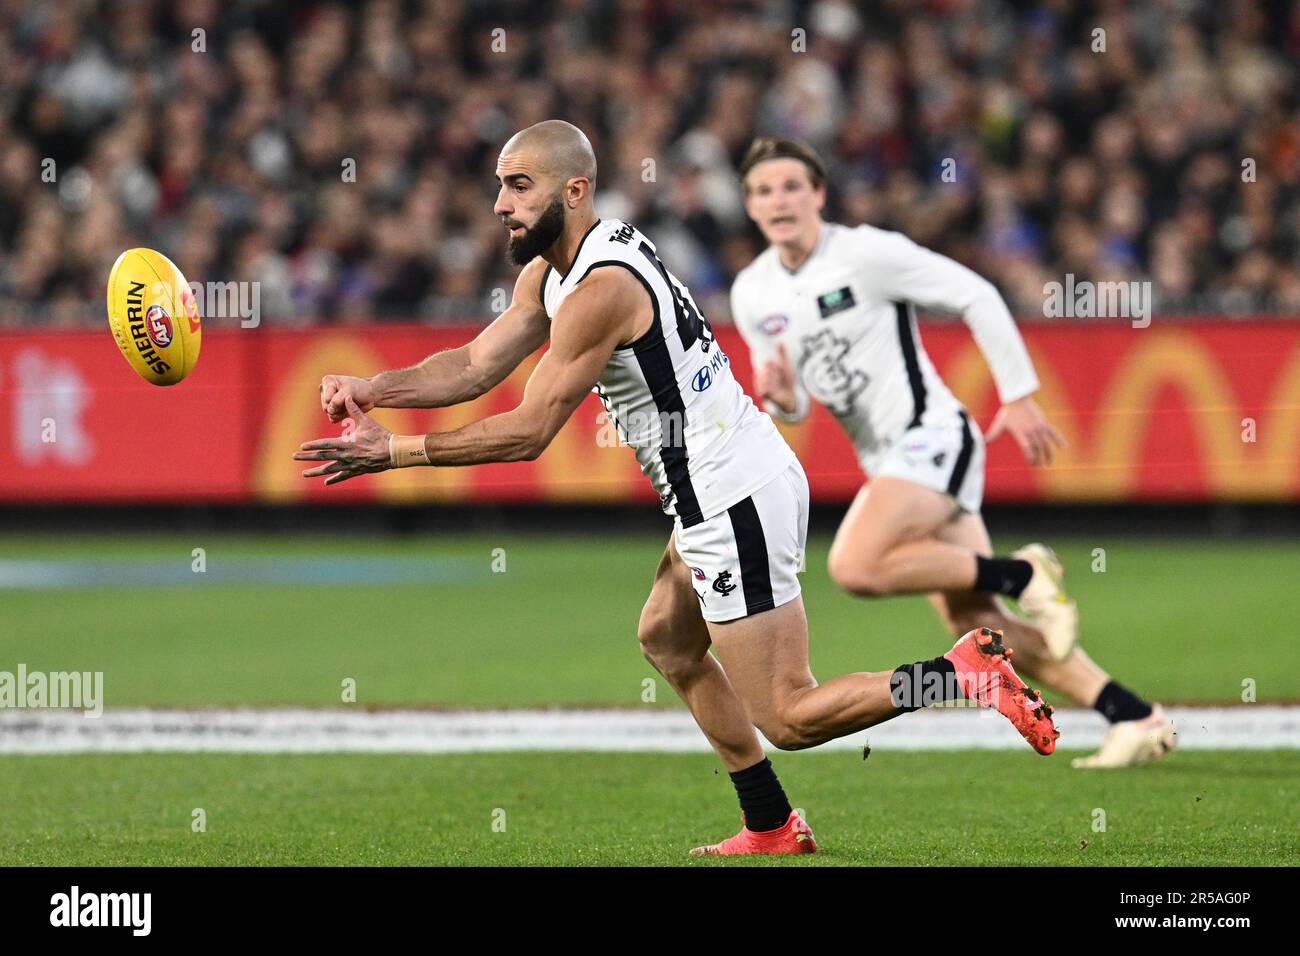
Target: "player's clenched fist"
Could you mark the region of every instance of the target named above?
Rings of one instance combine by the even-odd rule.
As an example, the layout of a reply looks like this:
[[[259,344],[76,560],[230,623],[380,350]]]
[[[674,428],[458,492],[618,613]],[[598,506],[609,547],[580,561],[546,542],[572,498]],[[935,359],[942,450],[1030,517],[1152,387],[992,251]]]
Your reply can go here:
[[[320,386],[321,406],[331,421],[338,422],[348,417],[346,401],[349,397],[363,412],[367,412],[373,408],[375,403],[372,384],[369,379],[359,377],[338,375],[325,375]]]

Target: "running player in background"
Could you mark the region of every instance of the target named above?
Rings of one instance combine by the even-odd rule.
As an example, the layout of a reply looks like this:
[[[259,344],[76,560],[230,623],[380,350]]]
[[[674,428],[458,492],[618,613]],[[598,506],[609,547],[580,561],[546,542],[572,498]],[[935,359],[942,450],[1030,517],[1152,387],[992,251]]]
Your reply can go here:
[[[956,635],[981,626],[1002,630],[1022,670],[1108,718],[1112,724],[1098,753],[1072,762],[1075,767],[1118,767],[1144,763],[1173,749],[1174,729],[1159,705],[1152,706],[1115,681],[1079,648],[1077,609],[1063,589],[1061,564],[1049,547],[1033,543],[1008,556],[994,556],[981,513],[986,442],[1008,432],[1033,465],[1048,465],[1061,438],[1031,397],[1040,384],[1013,319],[995,288],[971,270],[896,233],[864,225],[853,228],[823,221],[825,168],[810,146],[784,138],[760,138],[752,144],[739,169],[748,213],[771,245],[738,275],[731,292],[732,317],[750,348],[756,391],[771,414],[785,421],[801,421],[815,397],[843,426],[870,481],[860,490],[838,530],[829,557],[830,576],[844,590],[864,597],[926,592],[944,622]],[[1002,405],[985,437],[937,374],[920,342],[914,313],[916,306],[961,315],[991,368]],[[1012,615],[1003,598],[1016,599],[1025,619]]]
[[[803,469],[773,423],[744,394],[687,289],[667,271],[647,238],[625,222],[597,218],[592,200],[597,163],[584,133],[567,123],[550,120],[524,130],[508,140],[498,160],[496,212],[509,232],[509,254],[522,267],[510,307],[467,346],[435,354],[418,365],[363,378],[327,374],[321,385],[321,405],[332,420],[352,419],[352,434],[304,443],[295,460],[325,462],[302,473],[333,484],[367,473],[412,465],[454,466],[537,458],[593,387],[675,524],[638,626],[643,653],[682,697],[729,772],[738,793],[745,825],[737,835],[695,853],[802,853],[816,850],[812,832],[792,808],[755,734],[755,725],[782,750],[811,747],[942,700],[965,697],[1003,713],[1038,753],[1051,754],[1057,737],[1049,707],[1017,677],[998,633],[985,628],[965,635],[943,656],[881,672],[848,674],[819,685],[808,668],[808,631],[797,575],[803,568],[809,493]],[[473,399],[494,387],[550,337],[550,347],[535,367],[519,407],[448,432],[395,436],[364,413],[374,407],[442,407]]]

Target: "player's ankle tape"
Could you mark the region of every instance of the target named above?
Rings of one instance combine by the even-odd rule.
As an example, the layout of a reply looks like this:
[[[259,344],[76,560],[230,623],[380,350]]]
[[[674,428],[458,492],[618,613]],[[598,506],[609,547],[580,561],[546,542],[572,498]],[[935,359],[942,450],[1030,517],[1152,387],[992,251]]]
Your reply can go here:
[[[390,463],[393,468],[397,468],[429,464],[424,435],[400,435],[390,434],[389,445]]]

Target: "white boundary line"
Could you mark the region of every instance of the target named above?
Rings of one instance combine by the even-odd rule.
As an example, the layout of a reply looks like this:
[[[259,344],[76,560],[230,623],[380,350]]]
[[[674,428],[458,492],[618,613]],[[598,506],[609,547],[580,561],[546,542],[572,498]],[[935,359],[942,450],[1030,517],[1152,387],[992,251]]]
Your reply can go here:
[[[0,709],[0,754],[36,754],[162,752],[315,753],[341,752],[426,754],[517,751],[708,752],[710,747],[686,710],[650,709],[640,710],[528,710],[451,712],[332,710],[106,710],[100,718],[88,718],[75,711]],[[991,710],[928,709],[823,745],[822,750],[854,750],[864,745],[896,751],[971,749],[1020,750],[1027,746],[1009,724]],[[1167,708],[1177,728],[1179,749],[1300,749],[1300,706],[1247,705],[1235,707]],[[1096,712],[1066,709],[1055,712],[1061,749],[1092,749],[1099,744],[1107,724]]]

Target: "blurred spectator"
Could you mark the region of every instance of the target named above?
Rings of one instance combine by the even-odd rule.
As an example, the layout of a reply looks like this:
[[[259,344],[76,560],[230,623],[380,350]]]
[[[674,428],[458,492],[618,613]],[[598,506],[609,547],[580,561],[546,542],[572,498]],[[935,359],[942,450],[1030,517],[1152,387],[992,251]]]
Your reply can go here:
[[[765,2],[372,0],[360,3],[271,3],[266,0],[0,3],[0,324],[100,322],[107,269],[125,247],[158,246],[195,282],[259,281],[262,319],[270,325],[400,319],[486,321],[517,271],[504,259],[505,236],[492,214],[494,158],[514,130],[555,115],[582,126],[600,159],[597,210],[646,229],[713,321],[725,321],[728,283],[762,246],[744,214],[733,165],[756,133],[801,136],[823,152],[831,176],[827,218],[896,228],[988,275],[1022,314],[1041,314],[1044,284],[1072,271],[1077,280],[1150,279],[1159,312],[1300,313],[1300,0],[1153,0],[1140,4],[1046,0],[769,0]]]

